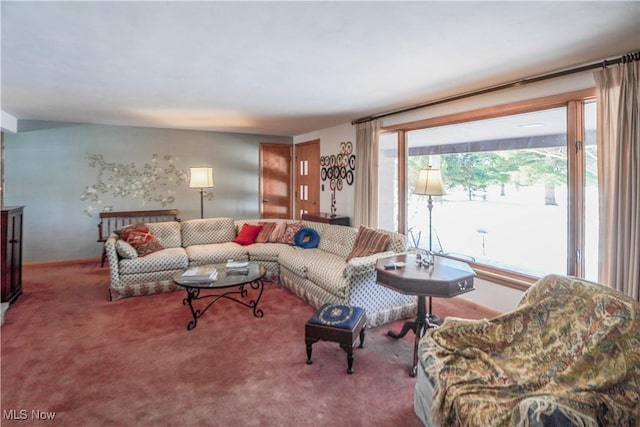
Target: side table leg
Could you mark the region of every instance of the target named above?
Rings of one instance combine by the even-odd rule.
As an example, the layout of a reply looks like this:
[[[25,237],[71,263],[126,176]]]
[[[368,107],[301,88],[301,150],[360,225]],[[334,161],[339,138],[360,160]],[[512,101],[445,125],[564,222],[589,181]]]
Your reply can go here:
[[[437,315],[433,313],[432,306],[432,297],[429,297],[429,308],[427,314],[427,318],[428,322],[434,324],[435,326],[439,326],[442,322],[442,319]]]
[[[388,331],[388,335],[395,339],[399,339],[403,337],[411,330],[415,332],[416,328],[416,321],[406,321],[403,325],[402,330],[398,333],[396,333],[392,331]]]
[[[417,315],[415,325],[415,336],[413,356],[413,364],[409,374],[411,377],[415,377],[417,373],[418,358],[418,354],[419,340],[423,337],[429,323],[427,317],[425,296],[418,296],[417,303]]]

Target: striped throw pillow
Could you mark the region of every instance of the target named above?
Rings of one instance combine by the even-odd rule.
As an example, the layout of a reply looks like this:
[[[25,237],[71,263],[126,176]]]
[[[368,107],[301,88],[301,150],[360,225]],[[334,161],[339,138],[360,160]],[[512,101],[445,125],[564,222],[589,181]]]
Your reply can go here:
[[[260,222],[259,224],[263,226],[262,230],[260,232],[256,238],[255,241],[257,243],[267,243],[269,240],[269,238],[276,227],[277,224],[274,222]]]
[[[389,235],[364,226],[360,226],[353,249],[346,259],[347,263],[352,258],[368,256],[384,251],[385,248],[389,239]]]

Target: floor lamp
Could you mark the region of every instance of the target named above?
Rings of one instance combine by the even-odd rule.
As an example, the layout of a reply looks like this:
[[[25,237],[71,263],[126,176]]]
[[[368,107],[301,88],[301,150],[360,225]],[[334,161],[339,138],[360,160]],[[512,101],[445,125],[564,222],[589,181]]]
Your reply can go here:
[[[190,170],[190,179],[189,188],[200,188],[200,208],[201,218],[204,218],[203,202],[204,194],[204,188],[209,188],[213,187],[213,173],[212,168],[208,167],[191,167]]]
[[[428,168],[421,169],[415,187],[414,194],[421,195],[428,195],[429,225],[429,244],[426,264],[430,266],[433,265],[434,259],[432,241],[432,217],[433,201],[432,196],[441,196],[445,194],[440,171],[429,166]],[[430,321],[434,323],[439,323],[440,319],[432,313],[432,297],[429,297],[429,312],[428,316]]]

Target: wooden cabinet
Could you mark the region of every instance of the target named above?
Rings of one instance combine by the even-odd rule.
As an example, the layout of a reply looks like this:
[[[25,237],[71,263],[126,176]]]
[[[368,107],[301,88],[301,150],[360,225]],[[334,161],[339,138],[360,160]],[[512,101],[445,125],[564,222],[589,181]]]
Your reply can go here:
[[[18,207],[4,207],[1,211],[1,225],[0,234],[1,302],[6,302],[13,303],[22,292],[22,242],[23,220],[23,206]]]
[[[324,223],[350,226],[350,218],[347,216],[338,216],[340,215],[332,216],[327,213],[304,213],[302,216],[303,221],[304,220]]]

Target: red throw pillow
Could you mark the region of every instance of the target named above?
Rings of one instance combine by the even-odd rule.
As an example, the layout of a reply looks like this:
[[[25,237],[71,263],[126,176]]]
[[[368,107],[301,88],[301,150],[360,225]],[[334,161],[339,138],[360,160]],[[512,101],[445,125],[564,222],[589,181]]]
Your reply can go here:
[[[232,241],[241,245],[249,245],[253,243],[263,227],[262,225],[253,225],[245,223],[237,236],[237,237]]]
[[[143,223],[139,223],[132,227],[125,228],[121,234],[121,239],[131,245],[136,251],[140,257],[142,257],[158,251],[164,249],[156,237],[151,234],[149,228]]]

